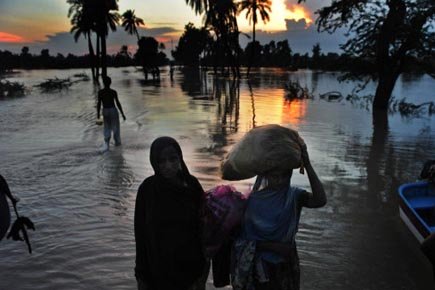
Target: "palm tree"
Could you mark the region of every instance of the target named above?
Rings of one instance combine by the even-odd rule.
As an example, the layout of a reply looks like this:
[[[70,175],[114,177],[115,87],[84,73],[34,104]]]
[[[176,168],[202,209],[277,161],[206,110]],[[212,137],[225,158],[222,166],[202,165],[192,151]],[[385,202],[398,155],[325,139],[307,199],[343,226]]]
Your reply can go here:
[[[125,29],[130,35],[136,34],[138,40],[138,42],[140,38],[136,27],[140,27],[141,25],[145,25],[143,19],[136,17],[134,10],[128,10],[122,14],[122,25]]]
[[[76,43],[82,34],[88,41],[89,57],[90,55],[92,76],[94,81],[97,79],[95,74],[96,60],[91,38],[91,34],[95,27],[93,20],[93,16],[90,10],[86,0],[70,0],[66,1],[71,5],[68,12],[68,17],[71,17],[71,24],[72,26],[70,32],[74,34],[74,39]]]
[[[208,10],[204,16],[204,23],[206,28],[213,30],[216,36],[215,59],[215,67],[217,59],[223,60],[226,55],[229,59],[234,73],[238,76],[238,68],[236,56],[237,52],[232,48],[238,47],[238,37],[239,33],[237,21],[237,4],[232,0],[214,0],[213,2],[209,2]],[[221,63],[222,71],[224,65]],[[218,55],[223,53],[225,56]]]
[[[96,62],[95,55],[91,39],[92,26],[92,22],[89,21],[89,18],[86,17],[84,12],[80,12],[75,14],[71,21],[72,26],[71,33],[74,33],[74,39],[76,43],[82,34],[88,41],[89,57],[90,55],[91,65],[92,77],[95,82],[96,78],[95,70]]]
[[[116,31],[116,27],[120,19],[120,15],[116,12],[110,12],[113,10],[118,10],[117,0],[94,0],[91,5],[94,12],[96,25],[96,31],[98,35],[99,39],[101,43],[101,55],[102,75],[103,77],[107,76],[107,56],[106,39],[108,35],[110,29],[112,31]]]
[[[239,4],[239,12],[247,10],[246,14],[246,18],[249,20],[249,24],[253,23],[253,44],[255,44],[256,35],[255,34],[255,26],[258,22],[257,13],[258,10],[262,21],[265,23],[270,20],[268,12],[271,12],[271,0],[242,0]],[[249,76],[251,65],[253,61],[254,51],[255,50],[251,49],[251,59],[248,68],[247,75]]]
[[[194,10],[196,14],[201,14],[208,11],[210,6],[210,2],[214,1],[212,0],[186,0],[186,3]]]

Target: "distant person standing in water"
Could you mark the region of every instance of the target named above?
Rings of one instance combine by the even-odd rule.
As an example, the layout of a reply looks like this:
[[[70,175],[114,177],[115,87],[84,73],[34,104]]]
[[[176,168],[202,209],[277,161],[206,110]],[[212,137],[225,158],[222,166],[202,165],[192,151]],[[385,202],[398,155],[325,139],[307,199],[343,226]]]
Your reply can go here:
[[[121,145],[119,116],[117,108],[121,112],[124,122],[126,119],[116,91],[110,88],[111,82],[111,78],[107,76],[103,78],[104,89],[99,90],[98,95],[97,114],[97,118],[100,119],[100,114],[101,102],[103,106],[104,132],[105,150],[108,150],[112,131],[114,136],[115,146]],[[115,106],[115,101],[116,103],[117,109]]]

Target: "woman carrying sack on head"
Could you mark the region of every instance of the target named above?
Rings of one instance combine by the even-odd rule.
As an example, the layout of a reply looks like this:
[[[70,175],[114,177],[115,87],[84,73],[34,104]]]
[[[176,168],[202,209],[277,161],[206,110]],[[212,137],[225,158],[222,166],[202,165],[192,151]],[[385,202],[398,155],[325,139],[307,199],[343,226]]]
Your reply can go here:
[[[297,231],[302,207],[317,208],[326,205],[326,195],[322,184],[311,165],[306,146],[302,143],[301,147],[302,163],[307,171],[312,193],[290,185],[292,170],[266,173],[258,176],[252,192],[248,198],[246,210],[242,222],[241,232],[234,244],[234,252],[235,262],[232,275],[232,285],[234,290],[254,289],[259,290],[300,290],[300,277],[299,260],[296,247],[295,238]]]

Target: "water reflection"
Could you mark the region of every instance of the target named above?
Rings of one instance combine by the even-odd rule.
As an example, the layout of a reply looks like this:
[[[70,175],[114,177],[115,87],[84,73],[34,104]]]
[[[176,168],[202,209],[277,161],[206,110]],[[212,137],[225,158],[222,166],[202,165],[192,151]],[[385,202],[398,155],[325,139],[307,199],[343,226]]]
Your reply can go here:
[[[128,210],[126,200],[130,193],[124,189],[132,187],[135,176],[125,159],[123,153],[122,148],[117,148],[112,150],[111,154],[105,154],[104,158],[99,170],[100,182],[104,184],[105,191],[102,195],[112,202],[112,206],[115,210],[115,214],[119,216],[125,216]]]
[[[385,175],[381,171],[381,166],[387,164],[386,162],[391,161],[391,158],[385,157],[393,154],[390,149],[387,153],[386,148],[388,140],[388,116],[387,112],[373,112],[373,134],[366,164],[367,170],[367,182],[368,196],[377,196],[376,192],[384,196],[385,184]],[[385,196],[382,197],[383,201],[385,202]],[[393,166],[393,164],[389,164],[389,166]],[[375,205],[375,202],[371,203]]]
[[[110,73],[128,119],[121,124],[123,145],[101,156],[97,150],[102,141],[101,127],[95,125],[95,106],[93,98],[98,90],[88,82],[73,87],[63,95],[44,94],[35,90],[25,98],[0,100],[0,162],[4,175],[11,176],[11,185],[23,199],[23,211],[33,218],[38,230],[31,238],[35,243],[35,254],[27,259],[16,244],[2,241],[0,252],[1,289],[16,289],[15,281],[19,280],[22,289],[34,289],[35,285],[42,289],[134,289],[134,238],[132,233],[135,192],[143,178],[153,172],[148,160],[150,143],[158,136],[170,135],[181,142],[187,163],[206,189],[225,182],[220,179],[219,167],[224,156],[243,135],[255,126],[276,123],[299,130],[309,146],[312,161],[328,192],[328,205],[322,209],[304,211],[297,242],[301,253],[302,273],[302,289],[384,289],[428,290],[432,285],[432,274],[430,266],[419,252],[418,245],[398,216],[396,191],[399,184],[415,180],[423,161],[435,155],[435,118],[402,119],[397,115],[374,115],[348,103],[331,103],[318,100],[285,100],[284,84],[291,80],[298,80],[311,91],[326,92],[338,89],[344,96],[353,89],[353,84],[338,83],[333,74],[306,71],[290,72],[277,69],[255,69],[250,83],[245,80],[238,82],[205,74],[198,70],[176,70],[171,81],[167,75],[159,83],[145,82],[140,72],[125,73],[122,69],[113,69]],[[430,99],[435,88],[429,78],[423,77],[405,84],[398,82],[397,97],[413,93]],[[30,84],[40,83],[41,78],[68,77],[72,71],[47,71],[23,72],[14,80]],[[306,176],[294,173],[294,184],[309,189]],[[238,189],[245,191],[250,180],[236,183]],[[77,281],[86,281],[81,286]]]
[[[181,77],[180,86],[183,92],[185,92],[188,96],[195,97],[201,95],[202,89],[204,86],[204,81],[203,83],[204,78],[202,78],[200,69],[199,68],[191,67],[183,67],[181,70]]]

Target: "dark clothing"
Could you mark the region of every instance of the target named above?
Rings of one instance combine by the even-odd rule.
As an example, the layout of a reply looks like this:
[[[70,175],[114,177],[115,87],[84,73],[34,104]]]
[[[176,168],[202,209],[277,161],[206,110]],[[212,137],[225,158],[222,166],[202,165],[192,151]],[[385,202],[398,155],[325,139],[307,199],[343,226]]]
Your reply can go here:
[[[255,288],[257,290],[300,290],[300,272],[299,259],[296,247],[295,245],[292,249],[292,253],[290,257],[287,261],[281,263],[275,264],[263,261],[263,266],[267,272],[269,281],[262,283],[258,282],[258,280],[254,280]]]
[[[182,158],[181,150],[178,144],[174,139],[167,137],[162,137],[153,142],[149,158],[156,174],[145,179],[139,188],[136,201],[135,214],[136,263],[135,276],[153,290],[170,290],[174,289],[181,290],[189,289],[202,275],[206,264],[200,241],[200,208],[203,196],[203,190],[197,179],[190,175]],[[174,184],[159,174],[158,169],[158,159],[161,151],[168,146],[173,146],[180,158],[182,168],[179,175],[180,183]]]
[[[7,183],[5,179],[0,174],[0,242],[5,235],[10,225],[11,219],[9,206],[7,201],[7,197],[11,198],[11,194]]]
[[[228,241],[224,243],[213,258],[212,261],[212,265],[213,285],[216,287],[224,287],[231,284],[230,278],[231,252],[232,241]]]
[[[98,119],[100,116],[100,108],[102,103],[103,108],[104,130],[104,138],[107,145],[109,144],[111,137],[113,131],[114,137],[116,146],[121,145],[120,130],[118,108],[125,120],[125,117],[123,112],[122,107],[118,99],[117,93],[115,90],[108,88],[104,88],[98,92],[97,115]],[[117,107],[115,107],[115,102]]]
[[[117,93],[115,90],[108,88],[103,88],[105,89],[101,89],[98,93],[99,99],[100,97],[103,105],[103,108],[114,108],[115,106],[115,101],[117,98]]]

